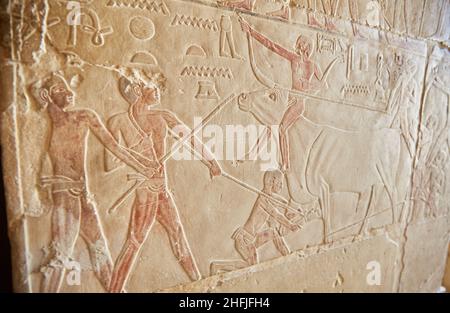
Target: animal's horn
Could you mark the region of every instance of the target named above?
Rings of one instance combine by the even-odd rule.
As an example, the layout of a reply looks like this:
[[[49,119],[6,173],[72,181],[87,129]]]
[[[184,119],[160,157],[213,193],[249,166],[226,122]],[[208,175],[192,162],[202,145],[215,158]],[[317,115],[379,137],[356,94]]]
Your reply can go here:
[[[252,70],[255,76],[259,82],[268,88],[273,88],[277,85],[276,84],[264,75],[258,68],[255,63],[253,47],[251,42],[251,38],[249,33],[247,33],[247,35],[249,54],[250,62]]]

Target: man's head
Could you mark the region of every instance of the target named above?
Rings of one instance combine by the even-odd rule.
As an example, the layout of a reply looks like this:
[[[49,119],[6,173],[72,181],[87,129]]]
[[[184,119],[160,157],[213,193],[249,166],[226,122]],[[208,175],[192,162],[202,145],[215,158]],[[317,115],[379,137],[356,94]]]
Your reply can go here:
[[[310,58],[309,57],[311,56],[313,48],[313,43],[309,38],[302,35],[299,35],[296,42],[295,47],[295,52],[299,55]]]
[[[154,80],[150,78],[144,73],[140,71],[136,71],[131,74],[126,76],[122,76],[119,80],[119,88],[122,95],[129,104],[133,105],[137,103],[138,101],[150,107],[156,105],[160,103],[160,88]]]
[[[283,185],[283,176],[280,170],[271,170],[271,171],[267,171],[265,172],[263,180],[264,184],[264,189],[267,191],[275,193],[279,193],[282,189]]]
[[[410,75],[408,76],[413,77],[415,74],[417,70],[417,66],[416,62],[411,59],[408,59],[406,62],[406,72]]]
[[[71,90],[65,79],[61,75],[54,73],[45,79],[39,89],[39,96],[41,101],[45,107],[51,104],[56,106],[63,110],[70,106],[74,104],[74,94]]]
[[[426,128],[431,129],[429,130],[434,130],[437,124],[436,116],[433,114],[431,114],[427,119],[426,124]]]
[[[436,166],[441,168],[444,167],[447,160],[447,152],[446,154],[445,150],[441,150],[436,156],[434,160],[435,167]]]

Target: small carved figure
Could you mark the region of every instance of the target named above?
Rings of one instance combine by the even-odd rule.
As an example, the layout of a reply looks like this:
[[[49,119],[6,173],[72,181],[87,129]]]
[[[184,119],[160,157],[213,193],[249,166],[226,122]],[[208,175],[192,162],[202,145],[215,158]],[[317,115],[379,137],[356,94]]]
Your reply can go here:
[[[257,249],[267,243],[272,241],[281,255],[286,255],[291,252],[283,237],[290,232],[297,231],[301,229],[298,218],[302,216],[286,206],[282,206],[270,198],[282,199],[278,194],[282,190],[283,184],[283,174],[279,171],[265,171],[263,181],[264,186],[262,192],[266,195],[259,195],[254,204],[249,217],[244,225],[236,230],[232,236],[235,241],[235,247],[244,260],[216,261],[211,263],[211,273],[214,274],[224,271],[229,271],[253,265],[259,263]]]
[[[124,147],[120,146],[103,124],[96,113],[85,109],[73,110],[69,109],[74,103],[74,95],[64,78],[56,73],[45,80],[39,91],[40,102],[45,106],[51,121],[51,133],[47,150],[53,174],[41,177],[41,187],[49,191],[39,193],[43,195],[51,195],[41,199],[45,205],[51,206],[52,212],[52,228],[51,233],[52,239],[49,263],[41,269],[44,275],[41,287],[41,292],[58,292],[62,283],[66,264],[70,259],[77,239],[80,234],[88,246],[93,269],[96,275],[106,290],[109,285],[113,267],[110,254],[104,236],[97,211],[87,187],[86,156],[87,151],[86,138],[91,131],[105,147],[117,157],[144,175],[150,177],[153,173],[143,165],[152,166],[150,160],[141,157],[137,158],[129,153]]]
[[[444,170],[445,164],[446,166],[447,156],[446,152],[443,150],[439,152],[431,166],[430,172],[429,183],[428,181],[429,189],[428,202],[427,200],[428,210],[426,215],[429,217],[436,217],[439,213],[440,203],[439,203],[442,195],[445,190],[445,182],[446,178]]]
[[[236,51],[235,44],[233,36],[232,27],[232,22],[230,16],[226,15],[222,15],[220,22],[220,46],[219,55],[222,56],[226,57],[230,57],[230,55],[225,51],[226,45],[227,44],[232,58],[238,59],[242,59],[243,58],[239,56]]]

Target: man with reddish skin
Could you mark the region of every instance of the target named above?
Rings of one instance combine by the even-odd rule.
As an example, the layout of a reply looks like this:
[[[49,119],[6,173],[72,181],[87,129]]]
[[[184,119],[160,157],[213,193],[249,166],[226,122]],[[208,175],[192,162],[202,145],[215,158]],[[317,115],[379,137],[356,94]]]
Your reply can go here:
[[[179,215],[172,196],[167,187],[165,163],[159,164],[157,173],[151,178],[146,180],[136,189],[127,238],[116,262],[109,292],[123,292],[134,262],[155,221],[159,222],[167,232],[172,248],[173,253],[191,280],[200,280],[201,276],[187,241]],[[122,77],[119,82],[119,88],[123,96],[130,105],[128,112],[119,113],[110,119],[108,125],[116,139],[122,138],[128,148],[156,162],[160,161],[166,154],[166,143],[169,133],[175,130],[185,129],[185,134],[190,132],[173,112],[154,108],[160,101],[160,88],[150,80],[146,80],[143,75],[135,76],[129,78]],[[202,157],[201,161],[209,168],[211,177],[221,176],[221,168],[204,146],[193,136],[190,142],[192,146]]]

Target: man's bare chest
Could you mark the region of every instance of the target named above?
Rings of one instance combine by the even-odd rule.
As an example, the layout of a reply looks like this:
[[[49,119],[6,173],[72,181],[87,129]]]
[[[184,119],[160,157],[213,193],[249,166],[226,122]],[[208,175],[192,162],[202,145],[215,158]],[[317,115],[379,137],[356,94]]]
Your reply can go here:
[[[150,142],[153,144],[158,143],[164,141],[166,134],[166,128],[165,123],[158,118],[148,117],[134,117],[129,115],[121,124],[121,134],[123,138],[126,142],[128,146],[134,146],[140,144],[138,143],[147,142],[147,146]]]
[[[304,62],[300,60],[294,60],[292,64],[292,68],[293,76],[298,80],[304,81],[308,81],[312,78],[314,66],[313,63],[309,62]]]

